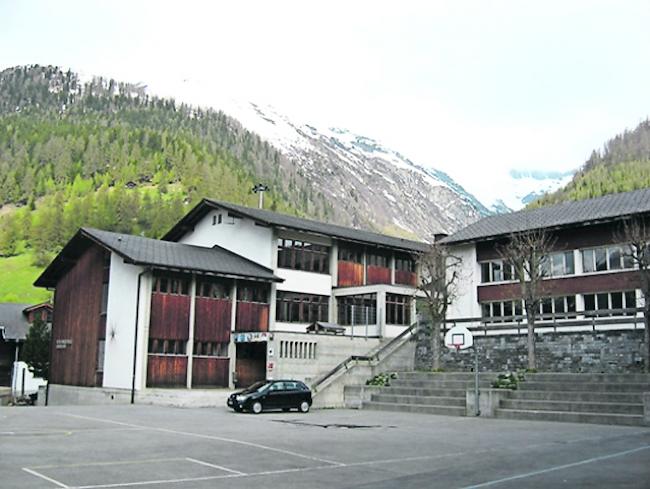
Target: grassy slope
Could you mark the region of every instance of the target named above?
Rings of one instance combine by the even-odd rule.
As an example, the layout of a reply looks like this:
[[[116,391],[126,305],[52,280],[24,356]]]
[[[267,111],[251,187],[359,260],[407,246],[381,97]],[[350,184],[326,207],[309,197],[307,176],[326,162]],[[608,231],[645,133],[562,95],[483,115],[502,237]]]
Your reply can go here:
[[[27,252],[10,258],[0,258],[0,302],[11,302],[35,304],[46,301],[51,297],[51,293],[45,289],[33,287],[33,283],[42,271],[42,269],[31,265],[33,259],[31,253]]]

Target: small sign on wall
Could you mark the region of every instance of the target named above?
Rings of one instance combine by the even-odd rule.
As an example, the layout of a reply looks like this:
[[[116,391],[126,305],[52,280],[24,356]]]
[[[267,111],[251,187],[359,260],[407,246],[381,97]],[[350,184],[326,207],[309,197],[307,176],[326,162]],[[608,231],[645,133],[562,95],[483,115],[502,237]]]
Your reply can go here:
[[[65,349],[70,346],[72,346],[72,339],[57,339],[56,342],[56,349]]]

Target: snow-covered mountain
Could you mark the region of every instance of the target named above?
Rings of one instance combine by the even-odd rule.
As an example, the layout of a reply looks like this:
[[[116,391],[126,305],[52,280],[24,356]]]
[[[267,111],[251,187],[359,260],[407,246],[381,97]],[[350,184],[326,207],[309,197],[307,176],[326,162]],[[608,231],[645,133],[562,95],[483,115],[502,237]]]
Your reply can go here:
[[[491,202],[488,206],[491,212],[498,213],[508,212],[512,210],[519,210],[546,193],[552,192],[567,185],[572,179],[574,172],[572,171],[565,172],[549,171],[530,171],[510,170],[506,178],[506,182],[498,198]]]
[[[444,172],[419,166],[398,152],[388,148],[373,139],[338,128],[317,127],[309,124],[298,124],[269,107],[250,103],[238,103],[230,101],[220,103],[217,108],[236,119],[246,128],[258,134],[282,152],[298,173],[329,198],[339,212],[343,224],[365,227],[371,222],[378,231],[430,240],[436,233],[450,233],[463,227],[489,212],[478,200]]]

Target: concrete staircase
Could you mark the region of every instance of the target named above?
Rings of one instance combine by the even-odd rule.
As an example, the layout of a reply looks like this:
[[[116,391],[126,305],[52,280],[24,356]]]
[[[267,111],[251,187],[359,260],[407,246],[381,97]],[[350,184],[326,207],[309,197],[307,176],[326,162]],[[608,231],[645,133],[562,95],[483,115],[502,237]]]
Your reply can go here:
[[[570,422],[644,426],[644,417],[643,392],[650,392],[650,374],[582,374],[560,373],[525,374],[525,381],[519,383],[518,389],[510,393],[507,399],[502,399],[494,415],[499,418],[533,420],[561,421]]]
[[[474,373],[468,372],[439,373],[419,372],[400,372],[397,379],[393,379],[390,386],[378,388],[370,395],[370,400],[362,403],[362,409],[401,411],[458,416],[466,416],[466,389],[473,389],[475,380]],[[496,375],[492,373],[480,373],[480,388],[489,388]]]

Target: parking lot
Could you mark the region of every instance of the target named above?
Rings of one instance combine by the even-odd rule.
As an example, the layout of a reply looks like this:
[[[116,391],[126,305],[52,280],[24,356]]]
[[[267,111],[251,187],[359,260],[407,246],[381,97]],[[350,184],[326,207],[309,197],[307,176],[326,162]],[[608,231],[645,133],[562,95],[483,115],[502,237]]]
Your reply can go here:
[[[606,426],[436,416],[386,412],[343,410],[315,410],[307,414],[291,413],[236,414],[224,408],[208,409],[185,409],[138,405],[134,406],[0,408],[0,487],[5,488],[207,488],[281,487],[286,488],[448,488],[493,487],[497,488],[602,487],[650,488],[650,429]]]

